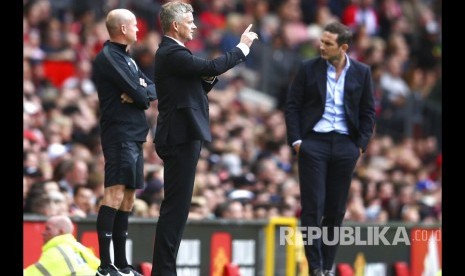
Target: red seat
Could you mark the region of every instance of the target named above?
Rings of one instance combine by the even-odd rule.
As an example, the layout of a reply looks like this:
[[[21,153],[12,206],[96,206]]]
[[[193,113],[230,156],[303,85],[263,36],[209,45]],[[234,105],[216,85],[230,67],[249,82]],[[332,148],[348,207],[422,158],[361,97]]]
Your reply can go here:
[[[410,276],[409,267],[407,263],[406,262],[402,262],[398,261],[400,262],[396,262],[393,264],[394,274],[396,276]]]
[[[62,83],[65,79],[74,75],[75,71],[73,62],[69,61],[63,61],[43,60],[43,68],[45,76],[51,81],[54,86],[61,88]]]
[[[240,276],[240,273],[239,268],[236,264],[232,264],[230,263],[225,265],[224,274],[224,276]]]
[[[336,266],[336,274],[340,276],[354,276],[354,271],[351,265],[346,263],[341,263]]]
[[[152,263],[148,262],[144,262],[140,263],[140,268],[142,275],[146,276],[150,276],[151,275],[152,267]]]

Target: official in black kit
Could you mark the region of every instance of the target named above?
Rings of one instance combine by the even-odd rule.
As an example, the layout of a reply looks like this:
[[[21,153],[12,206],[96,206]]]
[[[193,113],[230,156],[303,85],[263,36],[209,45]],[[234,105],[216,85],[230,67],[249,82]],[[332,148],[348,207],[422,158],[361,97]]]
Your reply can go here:
[[[97,56],[93,67],[94,79],[97,87],[100,109],[101,144],[105,160],[104,196],[99,210],[96,224],[98,236],[101,264],[97,271],[97,276],[127,275],[142,275],[127,263],[125,248],[128,226],[128,218],[133,206],[135,198],[135,190],[143,188],[144,182],[143,166],[144,162],[142,147],[148,134],[149,127],[144,111],[149,108],[150,102],[157,99],[154,83],[145,76],[128,53],[130,45],[137,41],[137,25],[136,18],[133,13],[125,9],[116,9],[109,12],[106,19],[106,26],[111,40],[105,42],[103,49]],[[113,240],[114,256],[114,263],[110,258],[110,244]]]

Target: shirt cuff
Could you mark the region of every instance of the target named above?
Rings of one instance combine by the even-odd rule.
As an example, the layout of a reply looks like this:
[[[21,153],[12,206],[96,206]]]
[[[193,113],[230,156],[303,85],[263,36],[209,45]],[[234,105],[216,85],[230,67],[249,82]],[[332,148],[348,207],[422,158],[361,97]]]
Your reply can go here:
[[[293,147],[298,144],[301,144],[302,142],[302,140],[298,140],[292,143],[292,145]]]
[[[247,45],[243,43],[239,43],[236,47],[237,47],[242,51],[245,56],[247,56],[249,54],[250,50],[250,49]]]

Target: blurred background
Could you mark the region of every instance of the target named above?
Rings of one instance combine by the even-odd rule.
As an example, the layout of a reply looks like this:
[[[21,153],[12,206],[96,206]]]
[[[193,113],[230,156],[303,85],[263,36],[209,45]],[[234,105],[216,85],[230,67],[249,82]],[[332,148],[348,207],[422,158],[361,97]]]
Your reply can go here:
[[[194,54],[207,58],[212,58],[236,46],[244,29],[251,23],[261,38],[253,44],[246,62],[219,76],[219,82],[209,94],[211,126],[213,141],[203,147],[198,165],[189,220],[211,220],[224,219],[244,221],[281,217],[298,218],[300,213],[299,189],[296,171],[296,162],[286,141],[283,110],[286,93],[300,61],[319,55],[319,38],[323,28],[328,22],[339,21],[351,27],[354,32],[354,41],[349,50],[349,56],[370,65],[373,73],[377,121],[375,133],[365,154],[359,159],[350,190],[345,221],[357,223],[392,223],[441,224],[442,112],[441,59],[442,39],[442,0],[191,0],[197,30],[193,40],[185,44]],[[107,11],[116,8],[127,8],[134,12],[138,20],[138,41],[130,50],[140,69],[153,80],[154,56],[162,35],[158,17],[163,0],[23,0],[23,41],[24,45],[23,72],[23,213],[44,216],[64,214],[74,218],[95,219],[103,191],[104,164],[99,138],[99,110],[97,93],[92,73],[92,62],[108,37],[104,22]],[[146,188],[138,191],[133,217],[157,218],[163,194],[163,164],[154,149],[153,134],[156,128],[157,101],[146,112],[151,129],[144,147]]]

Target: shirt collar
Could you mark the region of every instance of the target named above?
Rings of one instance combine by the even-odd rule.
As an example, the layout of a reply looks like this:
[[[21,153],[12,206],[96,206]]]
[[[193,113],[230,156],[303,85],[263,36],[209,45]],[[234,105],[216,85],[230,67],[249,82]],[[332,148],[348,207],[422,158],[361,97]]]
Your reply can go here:
[[[116,46],[122,50],[123,52],[127,52],[127,46],[126,44],[122,44],[117,42],[112,42],[114,41],[107,40],[107,42],[112,44]]]
[[[180,45],[184,47],[186,46],[183,44],[183,43],[176,39],[170,36],[166,35],[165,36],[172,39],[178,43]]]
[[[346,53],[345,55],[346,59],[346,63],[344,69],[345,70],[347,70],[350,66],[350,59],[348,55]],[[331,69],[335,70],[334,66],[330,63],[328,62],[330,61],[326,61],[327,64],[329,68],[333,68]]]

